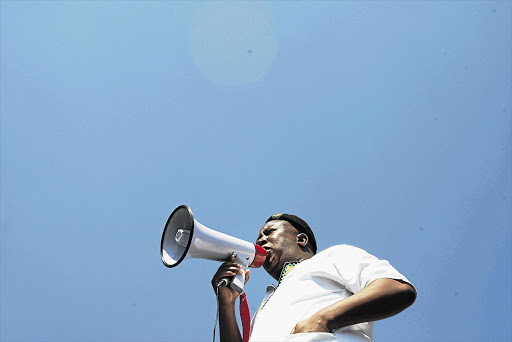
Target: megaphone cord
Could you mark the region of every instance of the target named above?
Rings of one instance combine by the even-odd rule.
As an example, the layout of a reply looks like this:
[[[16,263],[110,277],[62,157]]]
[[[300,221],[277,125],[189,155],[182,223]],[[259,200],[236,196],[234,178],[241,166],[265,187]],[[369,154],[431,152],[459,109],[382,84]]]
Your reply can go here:
[[[242,322],[243,338],[243,342],[248,342],[250,335],[250,314],[245,292],[242,292],[240,296],[240,317]],[[217,306],[215,322],[213,332],[213,342],[215,342],[216,328],[219,321],[219,299],[218,292],[220,288],[226,286],[220,281],[215,289]]]
[[[213,332],[213,342],[215,342],[215,337],[217,324],[219,319],[219,298],[218,294],[219,288],[223,287],[223,286],[222,282],[218,284],[216,288],[216,298],[217,304],[216,317]]]

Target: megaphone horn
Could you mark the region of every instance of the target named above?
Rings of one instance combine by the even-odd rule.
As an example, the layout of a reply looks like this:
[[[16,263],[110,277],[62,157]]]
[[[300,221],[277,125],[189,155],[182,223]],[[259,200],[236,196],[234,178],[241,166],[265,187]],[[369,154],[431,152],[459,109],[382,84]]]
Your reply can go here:
[[[267,252],[260,246],[219,232],[209,228],[196,221],[190,208],[185,205],[181,205],[174,210],[169,217],[164,228],[161,241],[161,258],[164,265],[170,268],[178,266],[185,258],[201,258],[218,261],[227,261],[235,253],[235,261],[240,264],[245,268],[250,267],[261,267],[265,261]],[[230,285],[235,290],[240,293],[243,292],[245,272],[234,277]]]

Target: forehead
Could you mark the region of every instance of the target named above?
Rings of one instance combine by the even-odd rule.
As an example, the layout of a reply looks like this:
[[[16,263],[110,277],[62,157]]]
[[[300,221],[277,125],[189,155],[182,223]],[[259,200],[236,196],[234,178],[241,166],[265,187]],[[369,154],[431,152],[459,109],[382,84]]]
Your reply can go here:
[[[273,220],[264,224],[259,231],[259,235],[260,234],[266,229],[271,228],[277,229],[286,230],[292,229],[290,230],[296,231],[296,229],[289,222],[282,220]]]

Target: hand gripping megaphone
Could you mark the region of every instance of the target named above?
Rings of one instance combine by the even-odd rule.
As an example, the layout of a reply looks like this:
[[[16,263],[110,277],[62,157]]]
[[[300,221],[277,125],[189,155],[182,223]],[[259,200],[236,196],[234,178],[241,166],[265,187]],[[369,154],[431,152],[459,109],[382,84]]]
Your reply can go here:
[[[218,261],[226,261],[230,259],[231,255],[235,254],[235,262],[241,265],[245,268],[250,267],[261,267],[265,262],[267,251],[260,246],[219,232],[209,228],[196,221],[190,208],[185,205],[181,205],[173,211],[167,221],[163,231],[161,242],[161,258],[164,265],[170,268],[175,267],[181,263],[185,258],[201,258]],[[223,280],[227,286],[230,282],[230,287],[239,293],[243,292],[245,277],[245,273],[234,276],[232,280]]]

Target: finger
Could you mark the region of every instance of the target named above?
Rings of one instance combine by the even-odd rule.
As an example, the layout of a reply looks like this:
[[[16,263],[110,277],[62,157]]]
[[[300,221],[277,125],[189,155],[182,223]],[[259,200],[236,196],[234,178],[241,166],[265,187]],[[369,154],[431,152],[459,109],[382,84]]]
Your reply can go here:
[[[245,273],[245,280],[244,284],[246,284],[248,282],[250,275],[250,269],[247,269]]]
[[[239,272],[235,270],[233,271],[226,271],[218,274],[213,278],[213,282],[216,283],[218,283],[221,279],[234,277],[235,276],[240,273]]]
[[[228,271],[224,273],[219,276],[220,279],[232,277],[236,276],[239,273],[237,272]]]
[[[243,266],[235,262],[231,261],[225,261],[219,268],[219,270],[231,267],[243,268],[241,267]]]
[[[224,265],[218,269],[217,274],[216,272],[215,277],[222,277],[224,276],[226,272],[232,272],[236,274],[241,274],[243,271],[243,269],[237,265],[236,264],[233,264],[229,265]]]
[[[235,275],[243,273],[243,269],[235,265],[223,265],[225,266],[219,268],[215,274],[212,279],[212,283],[216,283],[221,280],[220,279],[228,277],[237,276]]]
[[[238,274],[243,274],[244,270],[240,267],[236,265],[227,265],[224,267],[220,268],[214,276],[213,278],[218,280],[222,278],[228,277],[235,276]]]
[[[231,264],[224,265],[221,267],[219,269],[220,272],[230,270],[239,270],[243,268],[239,265],[235,263]]]
[[[233,272],[237,274],[242,274],[244,273],[244,269],[238,266],[234,265],[222,271],[225,272]]]

